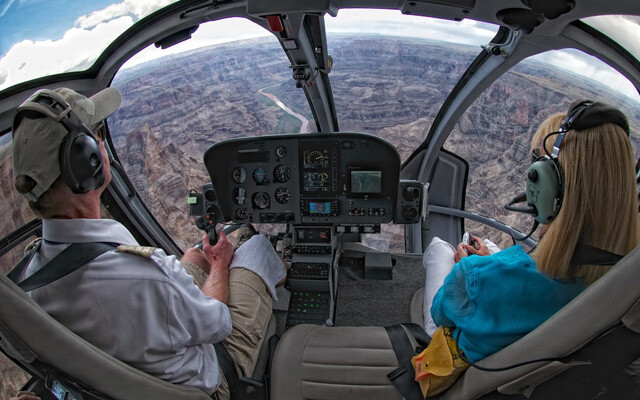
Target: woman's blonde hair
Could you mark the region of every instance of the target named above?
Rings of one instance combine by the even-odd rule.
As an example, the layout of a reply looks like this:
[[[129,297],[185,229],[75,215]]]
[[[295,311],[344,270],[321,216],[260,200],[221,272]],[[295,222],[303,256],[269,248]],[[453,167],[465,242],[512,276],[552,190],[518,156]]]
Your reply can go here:
[[[584,265],[572,267],[570,262],[578,241],[591,246],[621,255],[627,255],[639,242],[638,209],[634,154],[627,134],[621,127],[611,123],[604,124],[578,131],[571,130],[567,133],[561,145],[558,160],[564,176],[564,194],[562,208],[539,243],[533,254],[538,270],[550,277],[571,280],[579,278],[588,286],[609,270],[611,266]],[[560,123],[557,113],[546,120],[541,126],[545,126],[546,132],[536,132],[534,140],[538,139],[537,148],[541,148],[546,135],[557,130]],[[556,137],[549,137],[545,147],[553,146]]]

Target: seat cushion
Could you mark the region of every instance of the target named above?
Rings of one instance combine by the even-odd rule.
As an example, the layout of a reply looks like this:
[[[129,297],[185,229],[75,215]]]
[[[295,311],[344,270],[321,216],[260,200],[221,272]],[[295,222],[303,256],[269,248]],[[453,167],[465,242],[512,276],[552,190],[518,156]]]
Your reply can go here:
[[[424,294],[425,290],[424,287],[415,292],[412,298],[410,308],[410,318],[411,322],[416,324],[424,328],[424,315],[423,311],[424,301]]]
[[[324,400],[346,399],[355,400],[399,400],[403,398],[386,376],[399,366],[386,330],[381,327],[324,327],[316,325],[297,325],[287,331],[280,341],[274,359],[271,392],[271,398],[281,400],[299,400],[303,399]]]

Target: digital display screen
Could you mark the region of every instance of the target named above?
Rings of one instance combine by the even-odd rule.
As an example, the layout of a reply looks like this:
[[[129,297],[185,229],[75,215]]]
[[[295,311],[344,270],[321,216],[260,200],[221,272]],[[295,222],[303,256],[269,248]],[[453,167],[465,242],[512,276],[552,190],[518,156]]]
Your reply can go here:
[[[351,193],[366,194],[379,194],[382,190],[382,172],[374,170],[351,170]]]
[[[300,175],[302,192],[304,194],[318,197],[335,196],[338,192],[339,150],[332,141],[300,141],[300,158],[302,170]]]
[[[320,202],[310,201],[309,204],[309,214],[314,215],[330,215],[331,213],[331,203],[329,202]]]
[[[304,172],[303,177],[304,181],[303,190],[306,192],[327,192],[331,190],[330,185],[329,174],[322,172]]]

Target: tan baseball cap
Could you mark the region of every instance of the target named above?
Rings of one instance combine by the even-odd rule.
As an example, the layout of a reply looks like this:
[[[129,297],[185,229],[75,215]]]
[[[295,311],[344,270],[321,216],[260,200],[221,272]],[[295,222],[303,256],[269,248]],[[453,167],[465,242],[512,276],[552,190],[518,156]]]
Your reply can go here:
[[[58,88],[53,90],[43,89],[37,91],[17,108],[13,123],[13,161],[14,177],[25,175],[33,179],[37,183],[32,191],[23,195],[30,201],[35,201],[61,176],[61,169],[59,163],[60,146],[68,131],[60,121],[71,112],[88,128],[92,131],[105,119],[116,111],[121,103],[121,97],[118,91],[114,88],[109,87],[88,98],[68,88]],[[54,105],[49,108],[42,104],[40,98],[49,98]]]

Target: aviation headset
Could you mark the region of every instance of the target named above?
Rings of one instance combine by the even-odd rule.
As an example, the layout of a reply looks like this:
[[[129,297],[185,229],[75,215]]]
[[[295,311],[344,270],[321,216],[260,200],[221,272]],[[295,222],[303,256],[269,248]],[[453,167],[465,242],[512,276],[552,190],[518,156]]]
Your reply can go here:
[[[562,169],[558,161],[560,147],[568,131],[573,130],[578,131],[606,123],[613,123],[623,128],[628,136],[629,132],[628,121],[622,112],[606,104],[589,100],[572,103],[566,117],[562,122],[559,131],[550,133],[545,139],[553,135],[558,135],[554,144],[552,153],[540,157],[533,162],[527,171],[526,194],[526,200],[533,209],[519,209],[507,207],[509,209],[534,214],[537,222],[545,224],[550,223],[557,215],[562,205],[564,189],[564,177]],[[543,149],[547,151],[543,142]],[[513,204],[513,200],[509,205]]]
[[[105,178],[103,170],[102,155],[99,148],[99,143],[92,131],[80,119],[72,110],[70,104],[59,94],[49,89],[41,89],[36,92],[21,105],[17,109],[14,119],[13,133],[23,118],[50,118],[64,127],[67,132],[60,145],[59,162],[62,179],[73,192],[79,194],[100,188],[104,182]]]

